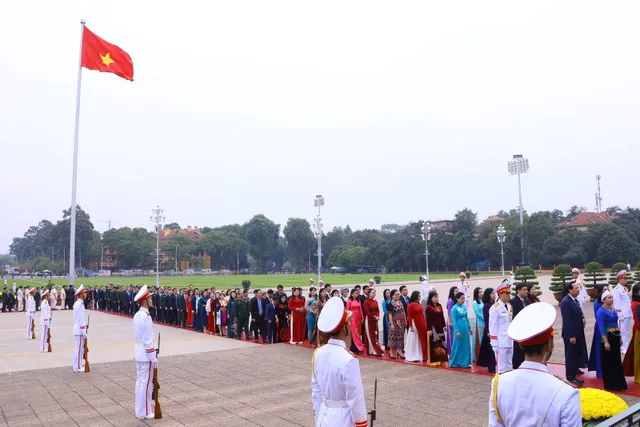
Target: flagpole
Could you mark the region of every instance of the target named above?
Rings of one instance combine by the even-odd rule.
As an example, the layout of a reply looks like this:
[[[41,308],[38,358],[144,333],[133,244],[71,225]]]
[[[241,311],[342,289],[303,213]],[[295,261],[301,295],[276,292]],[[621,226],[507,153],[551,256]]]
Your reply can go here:
[[[75,283],[75,252],[76,218],[76,199],[77,177],[78,144],[79,132],[80,102],[81,94],[82,72],[82,65],[83,37],[86,20],[81,18],[81,39],[79,56],[78,73],[77,88],[76,105],[75,120],[74,143],[73,164],[72,181],[72,195],[71,208],[70,231],[70,252],[69,275],[69,282],[72,287]]]

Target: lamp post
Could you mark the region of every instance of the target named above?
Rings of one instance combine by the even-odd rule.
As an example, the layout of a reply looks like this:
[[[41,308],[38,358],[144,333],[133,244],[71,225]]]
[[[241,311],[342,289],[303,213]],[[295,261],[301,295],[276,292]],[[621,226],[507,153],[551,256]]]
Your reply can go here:
[[[151,221],[154,222],[156,233],[156,287],[159,287],[160,282],[159,281],[159,253],[160,255],[159,246],[159,234],[161,226],[165,219],[163,215],[163,210],[158,207],[157,205],[156,209],[152,209],[153,215],[150,216]]]
[[[317,277],[319,284],[321,277],[321,266],[322,252],[321,248],[322,234],[321,210],[321,207],[324,206],[324,199],[322,195],[316,195],[314,202],[314,206],[318,208],[318,213],[316,217],[314,227],[317,240],[318,250],[317,248],[318,266]]]
[[[501,224],[500,224],[497,231],[497,237],[499,244],[500,242],[501,250],[501,271],[503,277],[505,275],[504,262],[504,244],[506,237],[506,231],[503,225]]]
[[[428,259],[429,257],[428,244],[430,240],[431,234],[431,229],[430,222],[426,220],[422,228],[423,233],[422,237],[425,242],[425,248],[426,270],[426,279],[429,280],[429,272]]]
[[[523,206],[522,202],[521,181],[521,174],[526,173],[529,169],[529,164],[528,160],[521,155],[513,155],[513,160],[508,163],[508,168],[510,175],[518,175],[519,201],[520,231],[521,249],[521,265],[525,265],[524,248],[524,239],[523,216]]]

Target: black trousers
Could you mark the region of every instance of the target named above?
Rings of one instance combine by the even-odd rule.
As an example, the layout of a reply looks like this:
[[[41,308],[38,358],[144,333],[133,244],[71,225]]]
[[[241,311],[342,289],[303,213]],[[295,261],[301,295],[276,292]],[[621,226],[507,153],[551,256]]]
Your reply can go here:
[[[586,345],[583,333],[581,337],[576,337],[576,344],[571,344],[568,338],[567,339],[563,339],[565,347],[565,365],[566,377],[568,380],[575,379],[578,370],[581,365],[581,363],[585,358],[584,354],[586,354]]]
[[[258,341],[259,334],[263,338],[263,342],[266,342],[267,338],[266,322],[265,315],[261,315],[257,314],[253,315],[252,313],[252,328],[254,340]]]

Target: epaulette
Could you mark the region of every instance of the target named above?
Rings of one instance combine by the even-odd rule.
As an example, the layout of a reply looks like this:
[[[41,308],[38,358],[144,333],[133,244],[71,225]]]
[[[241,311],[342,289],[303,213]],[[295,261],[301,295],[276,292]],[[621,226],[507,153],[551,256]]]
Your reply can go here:
[[[497,302],[492,306],[495,307],[499,307],[500,303],[499,305],[499,302]]]

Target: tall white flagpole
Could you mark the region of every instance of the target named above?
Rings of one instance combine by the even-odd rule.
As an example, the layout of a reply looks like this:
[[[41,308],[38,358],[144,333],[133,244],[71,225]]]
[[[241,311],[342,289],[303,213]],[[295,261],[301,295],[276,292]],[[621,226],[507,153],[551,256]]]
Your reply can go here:
[[[73,167],[72,178],[72,195],[71,208],[70,231],[70,251],[69,274],[69,280],[71,286],[75,285],[75,246],[76,224],[76,198],[77,176],[78,145],[79,129],[80,106],[82,75],[82,63],[83,37],[86,20],[81,18],[81,38],[79,58],[76,105],[74,140]]]

